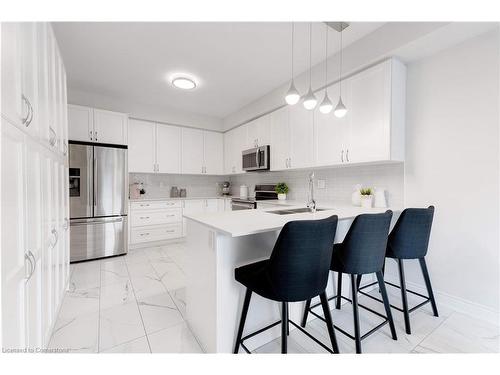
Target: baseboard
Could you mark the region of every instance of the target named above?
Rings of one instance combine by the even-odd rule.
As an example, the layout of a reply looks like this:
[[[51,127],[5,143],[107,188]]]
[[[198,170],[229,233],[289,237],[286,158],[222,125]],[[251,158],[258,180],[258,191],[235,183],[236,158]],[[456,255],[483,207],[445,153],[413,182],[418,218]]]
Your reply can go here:
[[[438,291],[434,289],[434,294],[439,310],[439,305],[443,305],[453,310],[473,317],[482,320],[491,324],[500,325],[500,312],[483,305],[446,293]],[[406,281],[407,288],[419,293],[427,295],[427,290],[425,286],[411,281]],[[399,285],[399,279],[397,279],[393,276],[386,274],[385,277],[386,281],[389,281]]]

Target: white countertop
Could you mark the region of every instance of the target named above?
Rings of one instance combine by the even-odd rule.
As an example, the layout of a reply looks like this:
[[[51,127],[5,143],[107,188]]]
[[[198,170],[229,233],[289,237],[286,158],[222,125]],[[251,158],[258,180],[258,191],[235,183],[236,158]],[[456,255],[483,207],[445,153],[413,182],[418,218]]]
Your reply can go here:
[[[189,196],[185,197],[167,197],[149,198],[129,199],[130,202],[136,202],[157,201],[161,201],[180,200],[191,200],[212,199],[231,199],[231,196],[202,196],[204,197],[198,196]]]
[[[304,213],[281,215],[270,213],[271,211],[283,209],[282,207],[278,207],[266,209],[246,210],[231,211],[212,213],[192,214],[183,215],[184,217],[207,226],[218,232],[223,233],[232,237],[236,237],[272,231],[280,230],[287,222],[295,220],[304,220],[323,219],[336,214],[340,220],[352,219],[359,214],[368,213],[379,213],[384,212],[391,208],[365,208],[359,207],[322,204],[318,204],[318,208],[324,208],[328,210],[313,213]],[[299,208],[307,206],[303,202],[285,201],[268,201],[271,203],[280,202],[288,208]]]

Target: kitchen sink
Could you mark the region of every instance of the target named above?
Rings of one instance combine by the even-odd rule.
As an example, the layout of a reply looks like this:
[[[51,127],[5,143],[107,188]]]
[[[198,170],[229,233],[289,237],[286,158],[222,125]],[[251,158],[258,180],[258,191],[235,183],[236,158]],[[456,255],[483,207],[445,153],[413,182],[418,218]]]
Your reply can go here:
[[[284,210],[266,211],[266,212],[279,215],[284,215],[302,213],[311,213],[309,208],[305,207],[306,208],[288,209]],[[321,211],[325,211],[327,209],[316,209],[317,212]]]

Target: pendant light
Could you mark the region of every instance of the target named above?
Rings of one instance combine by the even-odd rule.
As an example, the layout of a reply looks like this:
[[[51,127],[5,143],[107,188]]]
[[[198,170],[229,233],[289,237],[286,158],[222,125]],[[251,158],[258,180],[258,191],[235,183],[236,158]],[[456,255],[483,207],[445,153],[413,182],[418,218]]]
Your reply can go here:
[[[297,104],[300,99],[300,95],[295,86],[294,81],[294,24],[292,21],[291,40],[291,84],[289,89],[285,97],[285,100],[288,105],[293,105]]]
[[[303,102],[304,107],[308,110],[311,110],[315,108],[317,104],[317,100],[313,92],[312,91],[311,82],[311,78],[312,56],[312,23],[310,23],[309,26],[309,45],[310,49],[309,54],[310,65],[309,70],[309,83],[310,83],[308,92],[307,93],[304,97]]]
[[[323,100],[319,108],[320,112],[324,114],[327,114],[331,112],[333,108],[333,105],[331,101],[328,96],[328,88],[327,84],[328,80],[328,37],[329,27],[326,23],[325,25],[326,29],[326,37],[325,58],[325,95]]]
[[[339,118],[341,118],[345,116],[348,110],[342,101],[341,92],[342,94],[342,56],[343,52],[342,45],[342,34],[343,28],[341,22],[340,31],[340,59],[339,80],[339,100],[337,105],[334,111],[335,116]]]

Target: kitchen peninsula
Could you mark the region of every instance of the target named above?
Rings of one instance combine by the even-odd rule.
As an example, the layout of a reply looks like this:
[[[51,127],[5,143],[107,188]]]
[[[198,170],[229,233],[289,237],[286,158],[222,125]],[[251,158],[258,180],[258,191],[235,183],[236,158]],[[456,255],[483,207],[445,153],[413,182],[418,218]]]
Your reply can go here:
[[[234,268],[263,259],[269,258],[280,230],[288,221],[321,219],[337,214],[339,219],[335,242],[341,242],[355,217],[360,214],[385,212],[384,208],[368,208],[319,204],[318,212],[284,213],[279,211],[305,208],[304,204],[299,202],[287,202],[286,206],[282,205],[263,210],[250,210],[184,215],[187,220],[187,288],[186,292],[187,320],[193,332],[205,351],[211,353],[228,353],[232,351],[245,290],[243,286],[234,280]],[[245,325],[245,333],[250,333],[280,319],[279,304],[262,298],[254,293]],[[279,325],[248,340],[247,345],[252,350],[279,336]],[[290,303],[290,318],[299,323],[304,303]],[[394,211],[393,225],[400,212]],[[328,290],[332,291],[330,279]]]

